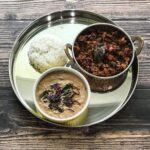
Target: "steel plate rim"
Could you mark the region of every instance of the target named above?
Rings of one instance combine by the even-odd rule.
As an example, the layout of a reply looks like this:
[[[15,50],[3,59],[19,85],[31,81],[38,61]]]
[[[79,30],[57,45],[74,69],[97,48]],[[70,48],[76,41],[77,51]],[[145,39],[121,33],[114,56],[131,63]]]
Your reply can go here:
[[[42,118],[35,113],[23,99],[17,91],[17,90],[14,83],[13,78],[13,66],[14,56],[17,51],[17,49],[15,49],[15,46],[20,42],[18,42],[21,37],[25,34],[30,27],[31,27],[37,22],[41,19],[46,17],[50,15],[54,15],[56,13],[70,12],[68,11],[73,12],[79,12],[88,13],[92,15],[96,16],[100,18],[102,18],[112,23],[113,24],[117,25],[117,24],[102,15],[97,14],[93,12],[81,10],[79,9],[75,10],[71,9],[67,9],[69,10],[56,11],[49,13],[38,18],[33,21],[27,25],[24,29],[20,31],[20,33],[17,37],[12,47],[12,51],[10,52],[8,66],[9,66],[8,69],[10,81],[12,87],[14,92],[18,99],[25,108],[32,114],[39,119],[51,124],[59,126],[69,128],[67,127],[77,128],[82,127],[86,127],[98,124],[99,123],[103,122],[107,120],[113,116],[123,108],[130,99],[136,87],[138,79],[139,73],[139,63],[137,57],[137,67],[138,65],[137,71],[138,69],[136,78],[135,83],[133,86],[133,89],[132,86],[132,84],[130,89],[130,90],[128,94],[127,99],[121,103],[119,105],[111,114],[106,117],[98,121],[91,123],[83,125],[72,126],[68,126],[61,124],[60,124],[46,120],[43,118]],[[132,88],[132,91],[131,89]]]

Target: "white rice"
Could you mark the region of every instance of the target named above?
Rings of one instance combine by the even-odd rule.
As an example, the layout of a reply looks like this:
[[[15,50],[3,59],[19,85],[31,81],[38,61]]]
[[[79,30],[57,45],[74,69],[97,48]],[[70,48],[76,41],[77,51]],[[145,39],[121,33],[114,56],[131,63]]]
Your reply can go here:
[[[37,71],[42,72],[43,72],[50,68],[58,66],[64,66],[67,62],[67,57],[64,51],[65,45],[60,39],[54,36],[48,35],[44,37],[34,41],[35,42],[31,43],[28,54],[29,59],[30,63]]]

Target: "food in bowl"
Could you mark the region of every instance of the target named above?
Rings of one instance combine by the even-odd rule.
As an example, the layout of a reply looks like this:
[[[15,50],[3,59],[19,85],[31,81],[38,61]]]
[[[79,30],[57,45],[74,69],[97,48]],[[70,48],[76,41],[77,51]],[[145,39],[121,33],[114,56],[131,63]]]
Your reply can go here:
[[[33,67],[35,69],[39,72],[41,73],[45,71],[50,68],[60,66],[64,66],[67,62],[67,58],[64,52],[65,44],[58,37],[51,35],[47,35],[45,36],[40,38],[32,42],[29,49],[28,55],[30,63]]]
[[[87,81],[86,80],[80,73],[73,69],[67,68],[61,69],[57,68],[53,68],[50,72],[46,73],[39,81],[36,86],[35,91],[35,99],[36,104],[41,112],[42,113],[47,115],[50,117],[55,118],[55,120],[60,119],[66,119],[72,117],[74,117],[78,113],[82,111],[87,107],[89,100],[89,86]]]
[[[110,26],[102,27],[97,26],[89,28],[88,28],[79,34],[79,35],[76,39],[74,46],[74,51],[75,57],[80,66],[86,71],[91,74],[97,76],[103,77],[107,77],[112,76],[118,74],[127,68],[132,58],[132,55],[133,51],[131,43],[127,36],[125,34],[118,30],[113,29],[113,31]]]
[[[127,76],[129,68],[132,66],[134,58],[139,55],[142,49],[144,44],[143,39],[139,36],[131,36],[125,31],[120,27],[112,24],[104,23],[97,23],[89,26],[80,31],[74,40],[72,45],[68,43],[66,46],[65,50],[67,57],[76,64],[72,66],[81,72],[82,72],[88,81],[90,85],[92,91],[101,92],[106,92],[111,91],[119,87],[125,80]],[[135,48],[134,42],[137,42],[137,48]],[[70,52],[71,49],[71,54]]]

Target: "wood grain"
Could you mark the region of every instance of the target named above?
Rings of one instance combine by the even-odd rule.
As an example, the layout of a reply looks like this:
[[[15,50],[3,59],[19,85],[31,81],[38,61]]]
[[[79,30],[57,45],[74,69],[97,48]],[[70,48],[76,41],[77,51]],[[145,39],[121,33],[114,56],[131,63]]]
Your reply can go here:
[[[0,150],[41,149],[55,149],[53,150],[62,149],[90,149],[102,149],[106,150],[111,149],[118,150],[122,149],[126,150],[131,149],[150,149],[150,105],[149,101],[150,95],[150,14],[150,0],[114,0],[116,1],[108,0],[78,0],[78,2],[73,3],[67,2],[64,0],[9,0],[1,0],[0,3]],[[8,60],[11,49],[16,38],[23,28],[35,19],[45,14],[59,10],[68,9],[72,8],[88,10],[104,15],[117,23],[122,27],[130,34],[134,34],[141,35],[145,41],[144,49],[139,57],[140,67],[140,72],[138,86],[132,98],[122,111],[106,122],[91,127],[75,129],[76,128],[67,129],[48,124],[36,118],[25,109],[19,102],[14,94],[9,81],[8,72]]]
[[[150,1],[130,1],[132,2],[124,1],[113,1],[115,2],[109,1],[92,1],[82,1],[72,4],[79,8],[78,5],[87,10],[90,10],[106,16],[113,20],[126,30],[130,34],[134,34],[141,35],[145,40],[145,46],[142,53],[139,57],[140,63],[140,72],[138,86],[141,87],[148,87],[150,84],[150,77],[149,79],[150,73],[149,65],[150,59],[150,54],[149,50],[150,46],[150,19],[149,15],[150,11]],[[70,3],[63,1],[44,1],[39,0],[33,1],[32,0],[28,1],[15,1],[2,1],[0,4],[0,47],[1,45],[0,54],[0,58],[2,62],[1,68],[2,66],[4,69],[0,69],[0,76],[2,80],[0,80],[1,86],[10,86],[8,76],[8,70],[7,66],[9,53],[14,42],[17,36],[25,26],[26,26],[32,21],[40,16],[51,12],[55,10],[62,10],[69,7]],[[9,50],[5,50],[5,48],[8,49]],[[132,9],[129,8],[132,7]]]
[[[58,149],[110,149],[120,149],[121,147],[124,149],[150,149],[149,141],[150,143],[150,115],[149,117],[150,109],[149,100],[150,94],[150,90],[136,90],[132,98],[123,110],[118,114],[109,120],[101,124],[96,125],[91,127],[75,129],[76,128],[70,128],[70,129],[58,127],[45,123],[36,118],[24,109],[22,105],[18,101],[13,93],[11,88],[0,88],[1,93],[0,94],[0,116],[1,120],[0,125],[0,149],[9,149],[9,145],[11,145],[10,149]]]
[[[18,21],[14,20],[16,21],[0,21],[0,59],[1,63],[0,68],[0,78],[1,76],[0,82],[1,86],[10,86],[9,82],[8,73],[8,63],[9,53],[11,52],[11,48],[17,36],[25,26],[26,26],[31,22],[29,21]],[[134,35],[140,35],[144,38],[145,42],[145,45],[143,50],[139,57],[140,67],[140,73],[139,78],[138,87],[148,87],[150,84],[150,77],[149,79],[150,73],[150,50],[149,52],[150,46],[150,21],[128,21],[130,20],[122,21],[114,21],[117,23],[126,30],[129,34]]]

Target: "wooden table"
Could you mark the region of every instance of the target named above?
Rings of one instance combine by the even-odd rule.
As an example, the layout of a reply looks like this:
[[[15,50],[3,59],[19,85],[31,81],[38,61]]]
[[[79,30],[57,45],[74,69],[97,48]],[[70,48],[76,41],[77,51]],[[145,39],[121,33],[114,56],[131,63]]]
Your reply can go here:
[[[72,4],[63,0],[1,0],[0,3],[0,150],[15,149],[13,150],[28,149],[53,149],[89,149],[93,150],[98,149],[123,149],[127,150],[134,149],[150,149],[150,0],[134,0],[130,1],[126,0],[79,0],[79,2]],[[116,115],[109,120],[91,127],[75,129],[76,128],[63,128],[48,124],[36,118],[25,109],[18,100],[15,95],[10,84],[8,73],[8,62],[9,54],[11,51],[12,46],[17,36],[21,31],[25,27],[32,21],[40,16],[53,11],[66,9],[73,8],[88,10],[101,14],[102,14],[116,22],[131,34],[135,34],[143,36],[145,40],[145,46],[139,58],[140,66],[140,72],[138,85],[131,99],[125,107]]]

